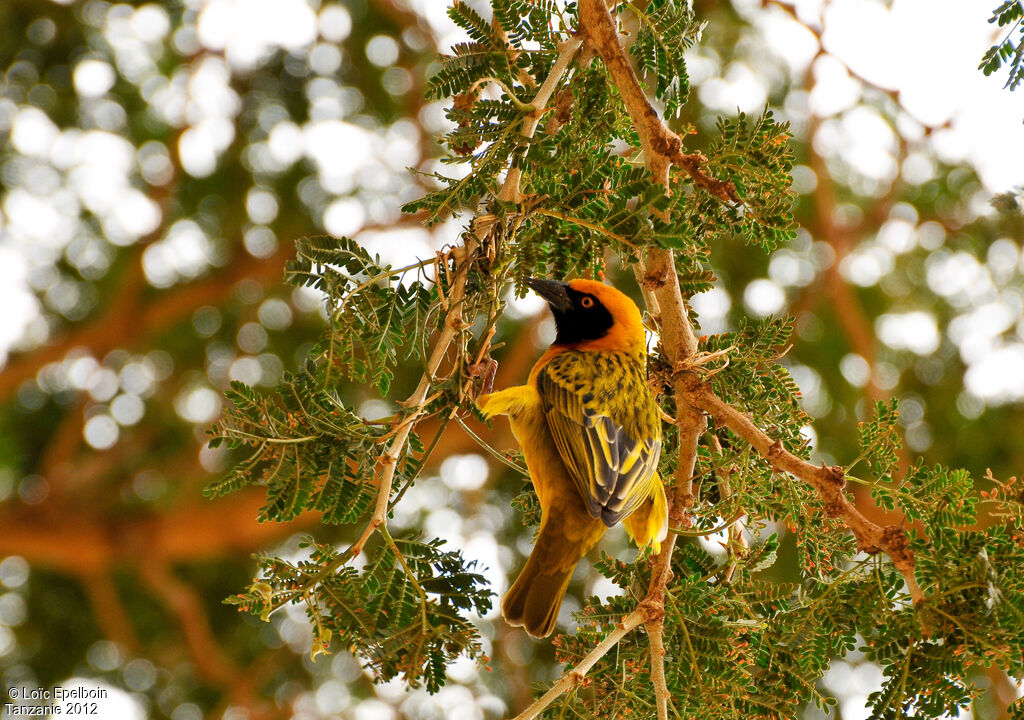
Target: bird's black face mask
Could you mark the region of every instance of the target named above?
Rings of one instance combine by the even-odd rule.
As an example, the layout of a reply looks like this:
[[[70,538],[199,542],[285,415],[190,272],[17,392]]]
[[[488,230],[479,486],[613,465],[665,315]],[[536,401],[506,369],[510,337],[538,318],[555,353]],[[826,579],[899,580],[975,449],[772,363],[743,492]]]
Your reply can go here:
[[[526,282],[534,291],[548,302],[556,324],[556,336],[553,345],[567,345],[600,338],[606,335],[614,323],[614,319],[608,310],[594,295],[577,291],[564,282],[530,277]]]

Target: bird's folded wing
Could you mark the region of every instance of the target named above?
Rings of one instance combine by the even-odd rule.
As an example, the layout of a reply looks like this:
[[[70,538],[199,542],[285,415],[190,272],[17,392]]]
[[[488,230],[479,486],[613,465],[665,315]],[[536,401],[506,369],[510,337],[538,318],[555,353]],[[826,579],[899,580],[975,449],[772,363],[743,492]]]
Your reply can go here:
[[[634,388],[638,378],[622,376],[622,365],[609,374],[607,368],[595,367],[572,352],[551,359],[538,375],[537,384],[554,442],[592,516],[611,526],[634,511],[650,495],[661,447],[660,434],[648,416],[654,414],[653,401],[645,387]]]

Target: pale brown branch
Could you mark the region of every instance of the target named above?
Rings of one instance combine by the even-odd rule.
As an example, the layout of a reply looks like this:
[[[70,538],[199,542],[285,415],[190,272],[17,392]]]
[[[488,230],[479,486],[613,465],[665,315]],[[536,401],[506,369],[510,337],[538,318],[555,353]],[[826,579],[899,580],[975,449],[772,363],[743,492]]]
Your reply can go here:
[[[650,646],[651,668],[651,677],[655,692],[657,716],[658,720],[668,720],[668,705],[671,700],[671,696],[667,686],[664,663],[664,657],[666,653],[664,646],[663,619],[646,625]]]
[[[645,298],[652,297],[659,314],[661,341],[665,356],[674,367],[683,367],[698,351],[698,342],[689,319],[688,311],[682,298],[672,250],[651,247],[639,267],[638,273]],[[681,505],[677,520],[682,521],[682,509],[692,507],[694,500],[692,481],[699,438],[706,428],[706,420],[701,412],[687,402],[681,375],[675,381],[677,412],[676,423],[680,433],[680,456],[673,484]],[[649,311],[655,312],[649,301]]]
[[[663,352],[674,367],[689,362],[697,352],[698,342],[682,297],[672,250],[652,248],[635,269],[650,313],[658,320]],[[676,424],[679,434],[679,458],[674,481],[667,490],[669,505],[669,523],[671,529],[677,529],[687,521],[686,510],[694,504],[693,481],[699,439],[706,427],[706,419],[702,413],[687,402],[680,385],[681,380],[676,380]],[[663,631],[666,588],[671,579],[671,559],[677,535],[670,533],[653,559],[651,582],[644,602],[650,613],[646,628],[649,637],[652,681],[654,685],[658,720],[667,720],[670,695],[665,677]]]
[[[658,183],[668,188],[668,171],[673,162],[685,170],[697,185],[725,202],[739,201],[732,185],[707,176],[702,169],[706,159],[699,154],[683,154],[681,140],[667,128],[649,102],[619,42],[618,32],[603,0],[583,0],[580,4],[580,30],[589,45],[601,55],[620,93],[641,139],[647,167]],[[580,683],[584,674],[632,628],[644,623],[650,640],[651,672],[659,720],[667,720],[670,695],[665,677],[663,629],[666,587],[671,578],[671,559],[677,535],[669,533],[651,562],[652,577],[646,598],[599,645],[515,720],[531,720],[563,693]],[[649,312],[659,322],[664,353],[675,368],[685,366],[697,352],[698,345],[680,289],[673,254],[670,250],[650,249],[645,259],[635,268]],[[685,400],[684,373],[678,373],[676,383],[677,414],[675,420],[679,433],[680,456],[674,481],[668,489],[670,527],[676,528],[686,521],[686,509],[693,505],[692,483],[699,439],[707,426],[704,414]],[[511,179],[518,197],[518,170],[513,167],[501,192],[505,195]]]
[[[735,203],[740,201],[733,183],[712,178],[703,170],[707,159],[699,153],[684,153],[681,139],[666,126],[648,99],[622,46],[615,22],[603,0],[582,0],[579,4],[580,29],[587,42],[602,58],[623,101],[640,138],[646,165],[656,183],[668,187],[670,166],[674,164],[687,172],[696,185],[726,203]]]
[[[645,622],[646,612],[641,606],[624,617],[601,643],[594,647],[580,662],[567,672],[544,694],[512,720],[531,720],[537,716],[563,693],[581,684],[587,672],[624,637],[631,631]]]
[[[725,582],[731,582],[737,566],[739,558],[746,554],[749,544],[743,532],[742,510],[732,522],[728,523],[729,565],[724,576]],[[719,466],[716,471],[721,500],[725,501],[733,495],[731,484],[731,477],[735,468]],[[710,440],[712,448],[719,457],[724,453],[717,435],[712,433]],[[736,548],[739,548],[740,557],[736,556]]]
[[[874,553],[884,550],[904,577],[915,604],[925,600],[914,573],[914,559],[904,529],[895,526],[879,527],[865,518],[844,496],[845,477],[841,468],[816,467],[790,453],[760,430],[750,419],[718,398],[701,378],[693,360],[699,346],[680,289],[672,251],[653,248],[635,269],[650,314],[658,321],[664,355],[673,367],[677,427],[679,434],[679,457],[675,477],[668,490],[670,528],[677,528],[686,521],[686,510],[694,504],[693,479],[699,439],[707,427],[707,414],[752,444],[777,470],[791,473],[812,485],[824,499],[826,515],[842,518],[853,532],[862,551]],[[696,185],[724,202],[740,202],[734,186],[705,174],[706,158],[698,153],[683,154],[681,139],[667,127],[651,105],[620,43],[619,35],[604,0],[579,0],[580,30],[588,45],[602,57],[640,137],[646,165],[654,180],[668,189],[670,168],[673,163],[688,173]],[[598,646],[514,720],[532,720],[563,693],[580,684],[586,672],[634,627],[645,624],[651,649],[651,671],[659,720],[667,720],[670,697],[665,676],[663,630],[666,587],[671,578],[671,557],[677,536],[670,533],[651,562],[652,577],[646,598]],[[518,201],[518,169],[512,169],[502,194],[513,180]],[[730,538],[742,543],[742,527],[730,526]]]
[[[557,87],[562,75],[574,58],[582,42],[580,38],[571,37],[565,40],[559,45],[557,57],[546,79],[539,89],[532,103],[532,111],[524,118],[520,136],[527,141],[532,139],[549,100]],[[519,203],[524,199],[520,189],[521,169],[517,164],[509,168],[504,182],[496,197],[499,201]]]
[[[924,596],[914,574],[914,558],[904,528],[892,525],[881,527],[868,520],[847,499],[843,491],[845,480],[842,468],[816,467],[786,451],[778,441],[773,441],[746,416],[714,395],[709,386],[691,371],[686,371],[686,360],[695,353],[697,345],[681,296],[670,250],[650,250],[642,274],[642,286],[657,298],[661,310],[662,342],[667,357],[677,370],[675,384],[678,424],[680,431],[680,455],[676,489],[685,508],[692,504],[692,463],[696,458],[697,440],[707,424],[703,412],[708,414],[746,440],[777,469],[788,472],[812,485],[824,499],[826,515],[842,518],[854,534],[861,550],[870,553],[884,551],[892,558],[894,565],[903,576],[915,604],[924,601]]]
[[[468,272],[474,260],[480,242],[473,235],[468,234],[466,244],[460,249],[461,258],[448,293],[449,310],[444,327],[434,346],[425,371],[412,395],[402,404],[410,410],[412,417],[419,416],[426,401],[430,387],[453,339],[463,326],[463,321],[459,310],[465,291]],[[374,479],[377,495],[372,516],[364,531],[349,550],[348,556],[355,557],[361,552],[366,543],[376,530],[385,524],[394,475],[398,461],[404,451],[415,422],[404,422],[394,436],[385,452],[378,461],[378,469]]]
[[[859,550],[871,554],[883,551],[889,555],[895,567],[903,576],[915,605],[924,602],[925,598],[915,576],[915,562],[906,532],[902,527],[893,525],[882,527],[870,521],[855,508],[845,496],[845,473],[841,467],[816,466],[787,451],[779,440],[773,440],[756,425],[751,418],[722,400],[713,392],[709,385],[693,375],[685,377],[687,399],[713,417],[718,425],[726,427],[745,440],[777,470],[797,477],[814,487],[823,500],[825,513],[828,517],[841,518],[854,534]]]

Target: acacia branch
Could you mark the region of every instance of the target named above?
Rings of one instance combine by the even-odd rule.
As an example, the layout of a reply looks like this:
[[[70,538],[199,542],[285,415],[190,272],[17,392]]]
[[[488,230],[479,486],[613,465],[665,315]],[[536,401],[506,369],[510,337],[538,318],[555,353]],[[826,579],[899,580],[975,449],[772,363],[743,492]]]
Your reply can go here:
[[[602,58],[623,101],[640,138],[646,164],[657,183],[668,187],[668,173],[672,164],[683,169],[699,187],[726,203],[739,203],[740,199],[733,184],[710,176],[703,170],[707,159],[700,153],[684,153],[681,139],[667,127],[649,101],[621,44],[615,22],[603,0],[581,0],[579,4],[580,30],[587,42]]]
[[[409,437],[426,402],[430,387],[454,337],[464,326],[459,308],[464,296],[468,272],[474,261],[479,242],[472,234],[467,234],[466,244],[459,250],[461,263],[455,271],[447,298],[449,309],[444,326],[427,363],[426,369],[413,393],[402,405],[410,410],[409,421],[403,422],[391,440],[385,453],[380,457],[374,481],[377,495],[373,513],[369,522],[360,537],[351,547],[346,557],[354,557],[358,555],[374,532],[385,524],[394,475],[399,458],[404,451]]]
[[[666,357],[674,368],[681,368],[697,353],[698,342],[689,319],[688,311],[682,297],[672,250],[651,247],[639,269],[640,283],[645,293],[655,299],[657,306],[648,308],[659,322],[661,342]],[[706,421],[702,413],[687,403],[683,380],[680,376],[675,383],[675,395],[677,406],[676,425],[679,429],[680,454],[673,485],[683,509],[693,506],[692,480],[699,438],[706,428]],[[680,514],[675,520],[683,520]]]
[[[544,694],[512,720],[531,720],[539,716],[541,712],[563,693],[581,684],[587,672],[624,637],[631,631],[645,622],[646,613],[641,605],[622,619],[611,633],[588,653],[581,661],[565,674]]]
[[[542,115],[564,72],[568,67],[582,43],[580,38],[570,37],[559,45],[556,59],[546,79],[539,89],[531,105],[533,110],[523,119],[521,135],[527,142],[533,138]],[[520,191],[521,169],[518,164],[514,164],[509,169],[504,182],[496,197],[499,201],[519,203],[525,198]]]
[[[698,348],[698,342],[682,297],[672,250],[652,248],[636,269],[649,311],[658,321],[663,351],[673,366],[682,366],[694,357]],[[702,412],[687,402],[680,377],[675,380],[676,415],[675,422],[678,432],[679,452],[674,480],[667,489],[670,529],[677,529],[687,521],[686,512],[694,503],[693,481],[699,439],[706,428],[706,419]],[[650,641],[651,675],[655,691],[658,720],[667,720],[670,697],[664,671],[663,629],[665,610],[664,605],[667,586],[671,579],[671,559],[677,535],[670,533],[663,543],[659,553],[653,559],[651,580],[645,601],[651,614],[646,627]]]
[[[655,691],[657,716],[658,720],[668,720],[668,706],[671,700],[671,696],[668,687],[665,673],[664,660],[666,652],[664,646],[663,615],[662,619],[646,624],[649,641],[651,662],[651,677]]]
[[[755,425],[751,418],[725,402],[714,393],[708,384],[692,374],[683,374],[687,400],[713,417],[718,425],[726,427],[752,445],[756,451],[764,457],[774,469],[794,475],[814,487],[824,502],[824,511],[827,517],[841,518],[854,534],[859,550],[871,554],[883,551],[889,555],[895,567],[903,576],[915,605],[926,600],[915,576],[915,560],[905,531],[901,526],[889,525],[882,527],[870,521],[853,506],[844,494],[845,474],[842,466],[816,466],[787,451],[779,440],[774,440]]]

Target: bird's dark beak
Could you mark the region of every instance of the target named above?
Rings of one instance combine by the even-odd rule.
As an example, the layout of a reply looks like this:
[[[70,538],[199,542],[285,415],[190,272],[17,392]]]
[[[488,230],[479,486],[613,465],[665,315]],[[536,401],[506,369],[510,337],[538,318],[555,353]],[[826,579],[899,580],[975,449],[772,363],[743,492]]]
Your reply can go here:
[[[548,302],[552,309],[563,312],[567,311],[573,306],[566,291],[568,283],[552,280],[537,278],[529,278],[526,282],[528,286]]]

